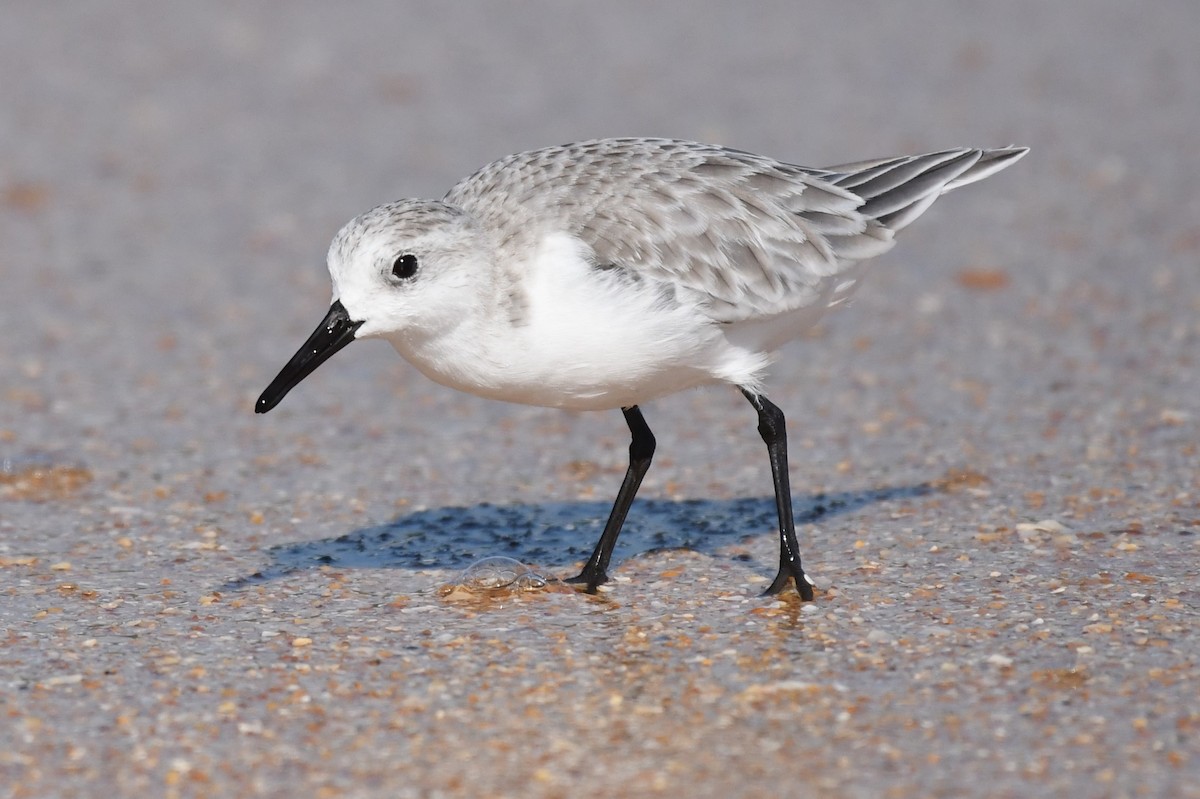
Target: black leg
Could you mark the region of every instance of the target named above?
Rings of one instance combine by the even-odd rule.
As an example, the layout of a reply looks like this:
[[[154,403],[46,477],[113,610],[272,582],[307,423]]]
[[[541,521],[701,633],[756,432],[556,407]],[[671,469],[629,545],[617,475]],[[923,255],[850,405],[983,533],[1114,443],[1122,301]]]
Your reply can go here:
[[[789,578],[793,580],[802,600],[811,601],[814,597],[813,587],[803,570],[794,527],[786,445],[786,426],[783,412],[763,396],[742,389],[742,392],[758,412],[759,420],[758,430],[768,450],[773,480],[779,525],[780,545],[780,560],[778,572],[774,580],[764,593],[768,595],[777,594],[786,588]]]
[[[630,463],[602,534],[592,555],[578,576],[568,579],[568,583],[584,583],[588,593],[595,593],[598,586],[607,581],[607,568],[625,519],[639,487],[650,465],[657,444],[637,405],[621,409],[633,437],[629,448]]]

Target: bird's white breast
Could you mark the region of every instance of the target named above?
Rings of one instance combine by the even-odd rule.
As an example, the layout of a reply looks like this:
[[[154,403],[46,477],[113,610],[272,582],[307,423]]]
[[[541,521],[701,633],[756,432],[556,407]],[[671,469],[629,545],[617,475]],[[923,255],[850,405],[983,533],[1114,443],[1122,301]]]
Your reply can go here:
[[[479,298],[487,312],[470,314],[452,329],[417,340],[393,341],[400,353],[433,380],[453,388],[486,397],[527,404],[577,409],[605,409],[632,405],[698,385],[722,381],[754,386],[768,358],[729,344],[722,329],[696,307],[678,303],[669,287],[592,266],[585,243],[562,232],[544,236],[531,256],[523,261],[497,264],[495,268],[512,271],[498,279],[489,296]],[[515,302],[518,314],[504,306]]]

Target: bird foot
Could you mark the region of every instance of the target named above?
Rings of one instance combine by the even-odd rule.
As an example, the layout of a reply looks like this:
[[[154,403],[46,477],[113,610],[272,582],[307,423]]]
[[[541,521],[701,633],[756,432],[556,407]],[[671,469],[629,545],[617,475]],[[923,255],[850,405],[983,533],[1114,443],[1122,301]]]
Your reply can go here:
[[[777,595],[785,590],[793,580],[798,593],[803,601],[814,601],[814,595],[813,584],[800,565],[781,565],[775,578],[768,588],[763,592],[763,596]]]
[[[584,591],[589,594],[596,594],[599,585],[606,583],[609,579],[607,575],[604,571],[592,571],[585,567],[579,575],[564,580],[565,584],[584,585]]]

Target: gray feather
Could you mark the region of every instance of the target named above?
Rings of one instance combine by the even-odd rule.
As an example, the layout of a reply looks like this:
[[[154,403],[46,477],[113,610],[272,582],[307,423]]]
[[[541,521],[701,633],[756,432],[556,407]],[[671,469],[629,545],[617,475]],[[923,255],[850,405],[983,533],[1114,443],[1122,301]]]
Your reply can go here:
[[[585,242],[597,267],[624,269],[671,287],[678,299],[697,303],[718,323],[767,319],[808,307],[843,301],[857,279],[856,263],[891,249],[894,234],[918,217],[943,192],[986,177],[1018,160],[1027,150],[1013,147],[999,150],[960,149],[818,169],[800,167],[728,148],[664,139],[608,139],[576,143],[517,154],[490,164],[450,189],[444,200],[467,211],[498,234],[497,251],[508,258],[549,232],[566,232]]]

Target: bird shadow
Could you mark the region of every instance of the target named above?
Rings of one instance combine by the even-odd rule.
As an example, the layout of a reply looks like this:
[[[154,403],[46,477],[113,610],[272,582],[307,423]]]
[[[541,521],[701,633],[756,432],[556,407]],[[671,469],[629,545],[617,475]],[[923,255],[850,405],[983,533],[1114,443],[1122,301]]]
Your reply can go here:
[[[259,571],[228,581],[220,590],[231,591],[323,567],[350,569],[462,569],[486,557],[503,556],[548,568],[565,567],[588,557],[604,526],[611,504],[602,500],[498,505],[451,506],[413,511],[386,524],[362,528],[337,537],[272,546],[267,551],[271,561]],[[683,548],[711,554],[776,528],[777,523],[773,496],[722,500],[688,500],[638,499],[625,525],[614,556],[614,563],[636,553]],[[931,483],[856,491],[820,493],[793,500],[796,524],[810,524],[881,502],[925,496],[936,489]],[[725,554],[728,558],[746,560],[749,556]]]

